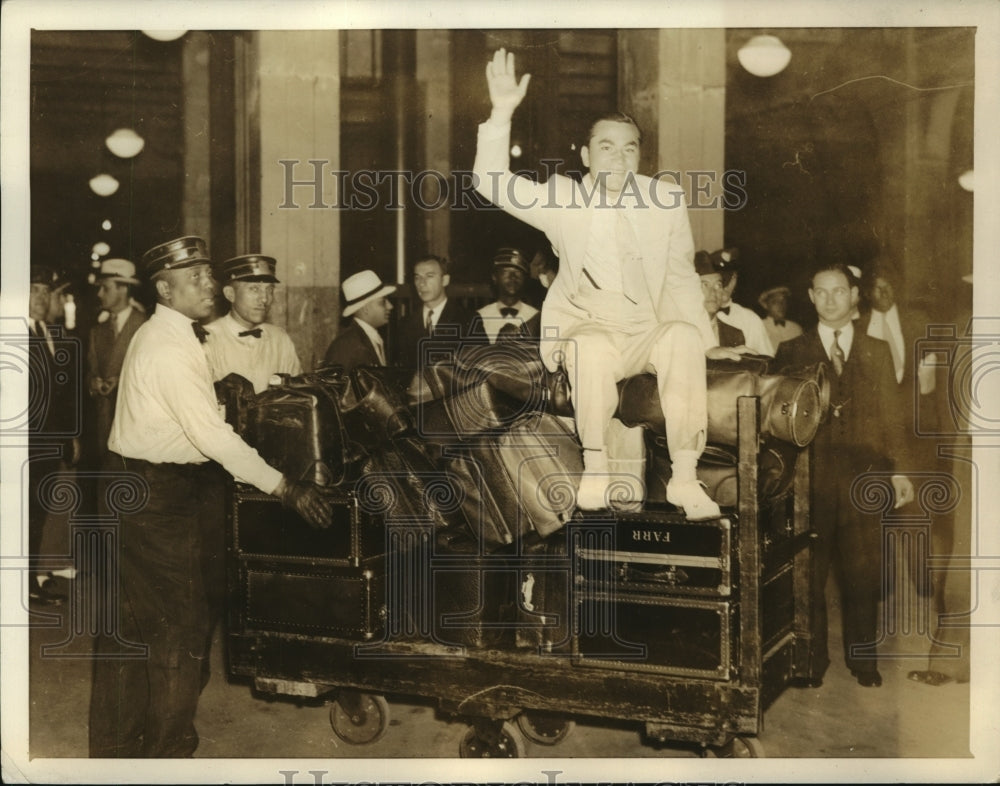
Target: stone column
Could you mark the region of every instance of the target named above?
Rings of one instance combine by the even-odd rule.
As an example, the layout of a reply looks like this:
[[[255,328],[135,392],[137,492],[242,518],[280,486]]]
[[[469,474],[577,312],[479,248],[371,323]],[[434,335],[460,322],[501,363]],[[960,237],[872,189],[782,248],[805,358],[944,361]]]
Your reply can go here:
[[[259,131],[259,187],[250,184],[243,192],[259,198],[259,249],[242,249],[241,254],[255,250],[278,258],[279,296],[272,310],[271,321],[285,327],[293,339],[305,369],[313,369],[335,334],[340,312],[340,211],[332,206],[338,203],[340,184],[333,173],[339,169],[340,92],[339,31],[262,31],[256,34],[256,106],[250,117],[257,116]],[[302,184],[289,187],[289,181]]]
[[[664,171],[679,173],[678,181],[688,194],[691,222],[696,248],[711,251],[723,247],[724,216],[721,200],[723,183],[725,124],[725,29],[720,29],[623,30],[619,35],[619,103],[621,108],[635,117],[644,131],[641,172],[648,174]]]

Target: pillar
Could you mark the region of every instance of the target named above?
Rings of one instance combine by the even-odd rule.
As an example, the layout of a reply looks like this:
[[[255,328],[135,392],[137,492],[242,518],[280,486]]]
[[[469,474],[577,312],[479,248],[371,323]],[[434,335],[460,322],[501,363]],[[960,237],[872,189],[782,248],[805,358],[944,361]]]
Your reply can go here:
[[[641,171],[648,174],[664,171],[680,173],[679,182],[687,192],[691,224],[696,248],[712,251],[723,246],[724,215],[721,202],[724,164],[725,114],[725,29],[720,29],[623,30],[619,35],[619,102],[622,109],[635,117],[643,131]]]
[[[278,294],[270,320],[288,330],[306,370],[314,368],[335,334],[340,314],[340,211],[333,207],[338,200],[338,183],[333,173],[339,169],[340,90],[339,31],[333,30],[315,31],[261,31],[256,34],[256,51],[250,59],[251,73],[244,85],[244,98],[248,102],[245,157],[251,182],[237,192],[259,206],[259,249],[242,248],[239,253],[258,251],[278,259]],[[293,161],[290,174],[295,181],[312,181],[318,185],[295,186],[292,194],[286,194],[288,166],[281,161]],[[251,214],[240,234],[252,238],[254,218]],[[259,181],[254,176],[254,164],[259,169]],[[260,136],[255,145],[252,131]],[[236,147],[241,146],[239,128]]]

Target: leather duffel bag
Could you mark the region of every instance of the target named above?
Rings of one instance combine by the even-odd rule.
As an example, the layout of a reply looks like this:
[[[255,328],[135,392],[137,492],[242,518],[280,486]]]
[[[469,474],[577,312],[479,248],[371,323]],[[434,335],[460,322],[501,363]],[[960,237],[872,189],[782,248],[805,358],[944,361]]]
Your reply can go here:
[[[331,371],[287,378],[282,385],[271,387],[257,395],[245,408],[243,435],[244,440],[256,449],[267,462],[295,480],[324,486],[337,485],[343,481],[350,459],[341,418],[339,400],[349,385],[347,378]]]
[[[737,403],[740,396],[760,396],[760,431],[762,436],[772,436],[800,447],[807,445],[811,442],[825,413],[822,390],[817,379],[826,383],[823,369],[800,369],[791,374],[772,375],[759,373],[760,365],[755,361],[747,366],[729,361],[723,362],[709,361],[707,371],[707,394],[708,414],[707,443],[736,446],[738,443]],[[616,416],[628,426],[642,425],[657,434],[665,434],[665,422],[659,400],[656,377],[651,374],[639,374],[619,382],[619,401]]]

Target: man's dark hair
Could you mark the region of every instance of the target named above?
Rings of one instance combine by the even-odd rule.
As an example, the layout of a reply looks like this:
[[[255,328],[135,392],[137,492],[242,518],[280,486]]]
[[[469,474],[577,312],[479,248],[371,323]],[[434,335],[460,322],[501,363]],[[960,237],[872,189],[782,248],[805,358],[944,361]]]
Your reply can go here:
[[[640,145],[642,141],[642,131],[636,120],[630,115],[617,110],[613,110],[600,113],[591,117],[588,123],[582,130],[584,134],[583,138],[580,143],[581,146],[589,146],[591,140],[596,126],[600,121],[606,121],[630,124],[634,126],[638,134]]]
[[[818,264],[813,270],[810,279],[810,286],[812,286],[815,278],[818,274],[825,272],[838,272],[843,274],[848,283],[849,287],[859,286],[858,280],[849,269],[845,263],[837,261],[826,261]]]
[[[426,254],[417,258],[411,265],[411,271],[415,270],[416,265],[423,262],[432,261],[437,262],[441,270],[442,275],[448,274],[449,270],[449,263],[445,258],[432,254]]]

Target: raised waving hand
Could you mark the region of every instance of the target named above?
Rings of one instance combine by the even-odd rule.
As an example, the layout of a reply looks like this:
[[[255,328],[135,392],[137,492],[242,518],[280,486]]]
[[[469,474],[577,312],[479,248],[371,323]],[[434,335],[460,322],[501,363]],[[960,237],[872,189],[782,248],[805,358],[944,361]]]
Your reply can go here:
[[[514,111],[525,97],[531,74],[524,74],[518,83],[515,74],[515,56],[502,48],[496,51],[492,59],[487,63],[486,70],[487,80],[492,107],[492,119],[503,122],[509,121]]]

